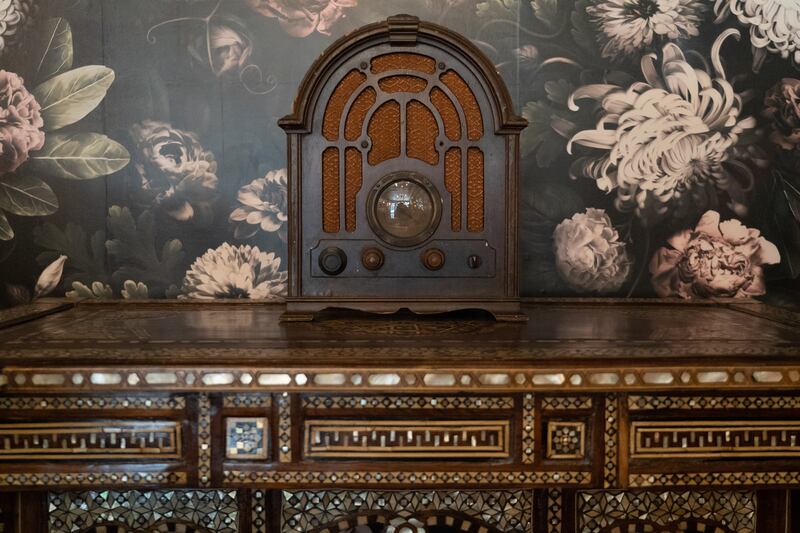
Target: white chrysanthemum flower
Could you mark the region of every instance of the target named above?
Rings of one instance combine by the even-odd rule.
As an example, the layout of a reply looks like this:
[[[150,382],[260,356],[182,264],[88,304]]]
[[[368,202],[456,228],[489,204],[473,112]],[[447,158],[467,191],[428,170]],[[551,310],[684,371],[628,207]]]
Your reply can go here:
[[[215,249],[210,249],[194,262],[184,277],[182,291],[185,298],[203,299],[228,298],[243,298],[265,300],[278,300],[283,298],[286,292],[287,272],[279,270],[281,261],[275,253],[261,252],[258,247],[252,247],[248,245],[235,246],[225,243]]]
[[[247,238],[255,235],[259,228],[266,232],[278,232],[282,239],[285,240],[286,224],[288,219],[287,206],[287,179],[286,168],[269,171],[264,178],[259,178],[244,186],[238,191],[238,200],[240,204],[229,216],[229,222],[237,223],[235,234],[237,238]]]
[[[736,16],[740,23],[750,26],[751,43],[755,50],[763,54],[764,50],[779,54],[784,58],[791,58],[796,64],[800,66],[800,2],[796,0],[716,0],[715,7],[717,22],[721,22],[731,13]],[[756,57],[756,64],[760,64],[762,58]]]
[[[697,36],[699,32],[698,27],[702,20],[706,7],[705,0],[591,0],[586,10],[592,22],[597,26],[599,43],[604,57],[612,59],[635,56],[655,44],[660,38],[672,40]]]
[[[642,57],[642,69],[646,81],[635,83],[627,88],[606,84],[582,86],[570,97],[570,109],[577,110],[574,101],[588,98],[600,102],[601,114],[596,129],[580,131],[569,141],[568,152],[576,144],[605,151],[601,157],[582,157],[573,164],[572,175],[593,178],[604,192],[616,191],[615,206],[622,212],[634,210],[645,220],[665,215],[668,211],[677,216],[704,209],[716,199],[716,191],[727,192],[731,207],[741,215],[746,212],[745,195],[752,185],[753,176],[748,167],[736,159],[735,148],[742,133],[756,126],[754,117],[741,118],[742,99],[725,77],[719,55],[721,44],[730,35],[740,36],[736,30],[727,30],[714,43],[711,55],[716,75],[690,65],[679,47],[671,43],[664,46],[661,73],[656,69],[654,53]]]
[[[620,289],[631,273],[631,262],[625,243],[620,240],[618,232],[613,226],[609,217],[602,209],[588,208],[585,213],[577,213],[568,219],[564,219],[556,228],[553,235],[554,249],[556,260],[556,269],[562,279],[574,290],[585,292],[606,293],[614,292]]]
[[[33,7],[33,0],[0,0],[0,56],[4,53],[8,45],[14,44],[19,38],[19,31],[30,21],[30,17]]]

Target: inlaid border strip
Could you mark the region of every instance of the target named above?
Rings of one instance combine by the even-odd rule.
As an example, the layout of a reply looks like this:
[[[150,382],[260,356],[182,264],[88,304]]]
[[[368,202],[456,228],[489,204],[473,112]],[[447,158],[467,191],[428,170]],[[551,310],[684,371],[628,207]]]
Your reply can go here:
[[[112,471],[110,472],[18,472],[0,474],[0,486],[20,487],[33,486],[106,486],[116,487],[121,486],[141,486],[156,485],[183,486],[187,485],[187,472],[148,472]]]
[[[200,394],[198,397],[198,416],[197,429],[198,451],[198,485],[203,488],[211,486],[211,411],[210,398],[208,394]]]
[[[639,488],[677,486],[749,486],[800,485],[800,471],[746,471],[741,472],[697,472],[671,473],[638,473],[629,475],[629,488]]]
[[[629,411],[648,411],[662,409],[691,410],[700,410],[719,409],[723,410],[738,409],[800,409],[800,396],[692,396],[634,395],[630,395],[627,402]]]
[[[319,409],[323,410],[336,409],[432,409],[448,410],[459,409],[492,410],[514,409],[514,398],[509,396],[402,396],[380,395],[344,395],[340,396],[322,395],[310,395],[302,397],[301,404],[303,409]]]
[[[604,417],[604,461],[603,468],[604,470],[603,483],[604,488],[615,488],[618,484],[619,430],[619,402],[617,394],[609,394],[605,396]]]
[[[562,533],[562,528],[563,518],[562,516],[563,512],[562,489],[550,489],[546,491],[547,495],[547,533]]]
[[[722,390],[747,389],[766,389],[770,390],[795,389],[800,385],[800,366],[780,366],[739,365],[724,367],[682,367],[573,368],[532,370],[442,368],[435,371],[400,370],[396,368],[354,369],[332,372],[328,369],[278,370],[273,368],[231,367],[195,369],[160,367],[123,370],[118,367],[88,368],[36,368],[6,367],[0,374],[0,390],[4,392],[35,392],[47,390],[63,392],[122,391],[291,391],[325,392],[348,391],[446,392],[451,391],[507,392],[518,391],[644,391],[700,388]]]
[[[263,489],[265,485],[277,486],[318,487],[329,487],[333,484],[343,485],[351,483],[361,486],[384,486],[396,484],[426,487],[473,485],[527,487],[558,486],[568,485],[585,486],[592,483],[592,472],[580,471],[497,471],[436,471],[430,472],[408,471],[321,471],[296,470],[225,470],[224,475],[224,486],[237,487],[257,486]]]
[[[280,463],[287,463],[292,461],[292,398],[285,392],[280,395],[278,402],[278,458]]]
[[[0,411],[7,410],[67,410],[71,411],[92,410],[101,410],[105,412],[112,410],[138,410],[142,409],[153,410],[164,410],[177,411],[185,409],[186,405],[185,396],[146,396],[132,395],[130,396],[83,396],[69,397],[51,396],[29,397],[0,397]]]
[[[535,434],[536,428],[535,405],[534,395],[530,393],[526,393],[523,400],[522,421],[522,460],[523,464],[533,464],[535,460]]]

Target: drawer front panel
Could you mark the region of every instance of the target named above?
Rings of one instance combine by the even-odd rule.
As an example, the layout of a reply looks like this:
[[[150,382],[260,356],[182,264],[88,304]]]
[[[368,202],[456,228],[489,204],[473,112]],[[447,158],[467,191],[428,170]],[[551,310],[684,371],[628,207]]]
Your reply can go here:
[[[50,460],[101,459],[105,460],[122,459],[177,459],[181,457],[181,424],[175,421],[121,420],[103,421],[78,421],[43,423],[10,423],[0,424],[0,460],[30,459]]]
[[[305,456],[311,458],[351,458],[372,459],[389,457],[430,459],[443,458],[511,458],[509,420],[492,421],[445,420],[441,421],[417,420],[372,420],[362,421],[340,420],[308,420],[305,424]]]

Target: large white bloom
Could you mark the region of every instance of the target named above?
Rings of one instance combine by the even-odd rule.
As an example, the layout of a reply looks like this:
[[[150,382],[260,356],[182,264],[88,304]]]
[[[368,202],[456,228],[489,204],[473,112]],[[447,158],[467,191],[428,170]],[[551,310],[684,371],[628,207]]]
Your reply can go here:
[[[266,232],[279,232],[280,237],[285,240],[286,223],[288,219],[287,208],[287,179],[286,168],[270,171],[263,178],[259,178],[244,186],[238,191],[238,200],[240,204],[229,216],[229,222],[237,223],[235,234],[237,238],[247,238],[255,235],[259,228]]]
[[[267,300],[279,300],[286,294],[287,271],[279,271],[281,260],[275,253],[261,252],[258,247],[252,247],[248,245],[236,246],[225,243],[215,249],[210,249],[195,261],[186,273],[182,286],[183,297],[201,299],[228,298],[243,298]]]
[[[697,36],[699,33],[698,28],[706,8],[705,0],[591,0],[586,10],[592,22],[597,26],[599,43],[604,57],[612,59],[637,55],[655,44],[660,38],[672,40]]]
[[[718,191],[727,192],[731,205],[740,215],[745,212],[745,193],[751,188],[753,176],[748,167],[736,159],[734,150],[742,133],[755,127],[756,121],[753,117],[741,118],[742,99],[727,80],[719,58],[720,47],[726,37],[740,34],[735,30],[727,30],[716,40],[711,53],[715,75],[689,64],[679,47],[671,43],[664,46],[661,73],[657,69],[654,54],[644,55],[641,63],[645,82],[637,82],[627,88],[606,84],[583,86],[574,92],[569,101],[570,109],[577,110],[575,100],[592,99],[600,102],[601,112],[596,128],[579,132],[569,141],[568,150],[572,154],[573,143],[605,151],[601,157],[582,157],[573,164],[571,175],[594,178],[600,189],[607,192],[616,191],[615,205],[621,211],[634,211],[646,221],[668,213],[681,217],[688,211],[702,210],[715,201]]]
[[[716,22],[720,22],[733,13],[740,22],[750,27],[751,43],[755,50],[763,55],[764,50],[779,54],[784,58],[791,58],[796,64],[800,65],[800,2],[796,0],[716,0],[715,11],[718,17]],[[757,66],[763,59],[757,55],[756,60]]]
[[[7,47],[19,41],[19,31],[30,22],[30,18],[33,7],[33,0],[0,0],[0,56],[4,53]]]
[[[631,273],[631,262],[624,242],[620,240],[619,235],[604,210],[590,208],[584,213],[577,213],[568,219],[564,219],[555,229],[553,237],[557,271],[562,279],[574,290],[601,293],[615,292],[620,289]]]

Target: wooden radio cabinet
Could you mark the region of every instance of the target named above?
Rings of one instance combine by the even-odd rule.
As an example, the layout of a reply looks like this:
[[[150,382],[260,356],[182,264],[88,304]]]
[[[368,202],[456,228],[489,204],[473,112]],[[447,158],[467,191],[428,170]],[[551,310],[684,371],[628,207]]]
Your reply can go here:
[[[405,307],[422,314],[468,308],[486,309],[502,320],[520,320],[517,263],[517,188],[520,132],[528,123],[514,114],[509,93],[491,62],[467,39],[443,27],[402,14],[357,30],[334,43],[312,66],[300,87],[293,113],[279,122],[288,135],[289,209],[289,293],[285,320],[311,320],[313,313],[332,306],[391,313]]]

